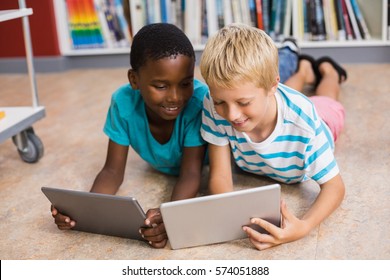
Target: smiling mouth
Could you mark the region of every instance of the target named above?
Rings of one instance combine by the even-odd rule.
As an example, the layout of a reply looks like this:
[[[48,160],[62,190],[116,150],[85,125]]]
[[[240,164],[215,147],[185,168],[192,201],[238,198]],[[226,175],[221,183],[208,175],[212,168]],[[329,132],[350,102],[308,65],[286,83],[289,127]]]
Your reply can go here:
[[[162,106],[165,110],[170,111],[176,111],[180,109],[180,107],[178,106],[173,106],[169,107],[165,106]]]
[[[247,121],[249,119],[244,119],[246,120],[238,121],[232,121],[232,124],[235,126],[240,126],[244,125]]]

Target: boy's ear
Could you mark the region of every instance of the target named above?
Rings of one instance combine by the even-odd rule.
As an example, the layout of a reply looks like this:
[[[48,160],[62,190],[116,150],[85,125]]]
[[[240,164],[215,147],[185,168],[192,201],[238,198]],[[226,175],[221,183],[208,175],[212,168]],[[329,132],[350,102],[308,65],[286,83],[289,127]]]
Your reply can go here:
[[[276,80],[272,87],[271,88],[270,93],[275,94],[277,90],[279,82],[280,82],[280,76],[277,76]]]
[[[131,85],[132,89],[139,89],[137,79],[137,74],[133,69],[129,69],[128,72],[128,79]]]

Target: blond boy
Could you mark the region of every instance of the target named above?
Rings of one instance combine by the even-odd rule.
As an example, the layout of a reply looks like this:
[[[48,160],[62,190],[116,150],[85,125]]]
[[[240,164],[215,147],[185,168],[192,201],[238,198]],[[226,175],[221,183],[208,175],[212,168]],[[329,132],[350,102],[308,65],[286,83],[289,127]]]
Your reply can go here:
[[[315,83],[313,70],[303,60],[297,73],[287,81],[285,85],[279,83],[278,62],[278,54],[276,46],[268,35],[259,29],[240,24],[233,24],[220,30],[214,37],[210,38],[203,52],[200,64],[201,73],[209,87],[210,93],[205,97],[201,132],[204,139],[209,142],[210,174],[209,185],[211,193],[220,193],[233,191],[231,167],[231,154],[239,167],[245,171],[272,178],[286,184],[298,183],[311,179],[319,183],[320,191],[317,198],[308,211],[300,218],[290,212],[283,201],[281,205],[282,223],[281,229],[259,218],[254,218],[250,221],[268,230],[269,234],[262,234],[249,227],[243,227],[254,246],[260,250],[302,238],[332,213],[342,202],[344,195],[344,185],[333,152],[335,139],[341,130],[344,118],[344,111],[337,99],[340,82],[346,79],[346,72],[330,58],[323,58],[317,61],[316,67],[321,74],[321,79],[316,89],[316,105],[302,94],[286,85],[300,89],[305,83]]]

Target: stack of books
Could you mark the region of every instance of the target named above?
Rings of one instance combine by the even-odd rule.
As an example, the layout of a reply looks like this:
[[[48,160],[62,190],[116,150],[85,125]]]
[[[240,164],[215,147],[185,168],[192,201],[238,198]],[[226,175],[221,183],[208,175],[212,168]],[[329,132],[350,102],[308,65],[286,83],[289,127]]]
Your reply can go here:
[[[125,19],[121,0],[66,0],[67,16],[69,35],[73,49],[99,48],[114,47],[126,47],[130,45],[131,41],[129,27]]]

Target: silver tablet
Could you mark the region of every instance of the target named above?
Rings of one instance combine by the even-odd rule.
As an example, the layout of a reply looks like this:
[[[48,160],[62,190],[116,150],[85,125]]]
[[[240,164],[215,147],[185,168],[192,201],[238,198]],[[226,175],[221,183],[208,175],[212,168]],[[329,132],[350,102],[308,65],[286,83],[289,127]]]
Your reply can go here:
[[[161,204],[160,208],[170,244],[172,249],[176,249],[229,241],[248,237],[242,229],[242,225],[250,225],[250,218],[257,217],[262,218],[272,223],[277,226],[280,226],[281,219],[280,208],[280,184],[271,185],[236,191],[227,193],[194,198],[178,201],[168,202]],[[264,232],[262,228],[258,227],[255,229]]]
[[[75,230],[100,234],[128,238],[132,239],[143,240],[139,232],[139,228],[144,226],[145,214],[135,198],[79,191],[47,187],[40,188],[52,204],[61,213],[68,216],[73,220],[76,221],[76,225],[73,229]]]

